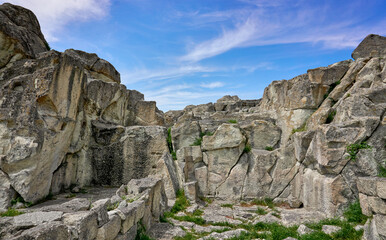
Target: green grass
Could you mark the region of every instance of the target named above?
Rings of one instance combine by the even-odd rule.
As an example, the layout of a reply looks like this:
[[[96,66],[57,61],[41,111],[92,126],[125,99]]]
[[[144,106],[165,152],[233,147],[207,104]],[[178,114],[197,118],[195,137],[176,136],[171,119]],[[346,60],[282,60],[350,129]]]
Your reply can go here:
[[[174,150],[173,152],[172,150],[171,155],[173,159],[173,160],[177,160],[176,152]]]
[[[362,213],[361,207],[359,202],[357,199],[356,201],[349,205],[347,209],[345,211],[343,215],[347,220],[349,222],[363,225],[367,221],[368,217]]]
[[[202,216],[204,212],[202,211],[204,210],[197,209],[191,214],[194,216]]]
[[[379,165],[378,168],[378,177],[386,177],[386,168],[381,165]]]
[[[194,142],[192,142],[194,143],[190,145],[192,146],[201,146],[202,140],[202,138],[196,138]]]
[[[211,136],[215,133],[207,131],[205,132],[200,132],[200,138],[203,138],[205,136]]]
[[[306,125],[306,123],[303,124],[303,125],[296,129],[294,129],[292,130],[292,134],[293,134],[297,132],[303,132],[307,130]]]
[[[229,122],[227,123],[237,124],[237,120],[231,119],[227,121]]]
[[[203,197],[199,196],[199,199],[207,203],[208,204],[209,204],[213,203],[213,199],[211,198]]]
[[[153,239],[149,237],[146,233],[146,230],[143,224],[141,222],[138,224],[137,233],[135,239],[136,240],[153,240]]]
[[[180,190],[177,191],[176,196],[176,200],[174,205],[171,209],[170,212],[174,214],[179,212],[185,210],[190,204],[184,193],[184,191],[180,189]]]
[[[328,124],[332,122],[336,114],[336,110],[331,111],[328,115],[326,120],[326,124]]]
[[[243,152],[245,153],[249,153],[251,150],[251,145],[248,143],[247,143],[244,148]]]
[[[173,218],[180,221],[192,222],[198,225],[202,225],[206,224],[206,221],[200,216],[187,215],[183,216],[175,216],[175,215],[171,218]]]
[[[234,204],[231,204],[227,203],[225,204],[221,204],[221,207],[229,208],[233,209]]]
[[[119,202],[114,203],[116,204],[111,204],[107,206],[107,211],[110,211],[115,209],[119,206]]]
[[[272,209],[275,207],[275,204],[274,204],[272,199],[270,198],[258,198],[260,199],[256,199],[252,200],[252,204],[264,206],[266,206]]]
[[[270,146],[266,146],[265,149],[265,150],[269,151],[273,151],[274,149],[274,148]]]
[[[371,149],[372,147],[365,142],[362,142],[358,144],[356,143],[348,145],[347,148],[346,148],[349,155],[348,158],[351,160],[355,161],[358,153],[360,149]]]
[[[0,217],[10,217],[17,216],[22,214],[24,213],[13,208],[8,208],[8,210],[6,212],[0,213]]]
[[[258,207],[256,211],[257,214],[260,215],[266,215],[268,212],[264,209],[260,207]]]

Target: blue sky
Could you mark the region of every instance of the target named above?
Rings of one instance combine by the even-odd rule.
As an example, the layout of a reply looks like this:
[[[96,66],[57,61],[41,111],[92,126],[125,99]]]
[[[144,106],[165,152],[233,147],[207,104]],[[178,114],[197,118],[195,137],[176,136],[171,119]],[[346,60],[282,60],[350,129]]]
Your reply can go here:
[[[145,100],[155,100],[160,110],[181,109],[190,104],[198,104],[212,102],[225,95],[237,95],[243,99],[256,99],[261,97],[266,86],[274,80],[289,79],[303,73],[308,69],[327,65],[351,58],[351,53],[363,38],[370,33],[386,35],[386,0],[340,0],[328,1],[299,0],[159,0],[9,0],[8,2],[24,6],[34,11],[40,21],[43,32],[52,48],[61,51],[70,48],[93,52],[112,63],[121,74],[122,83],[129,89],[135,89],[145,93]]]

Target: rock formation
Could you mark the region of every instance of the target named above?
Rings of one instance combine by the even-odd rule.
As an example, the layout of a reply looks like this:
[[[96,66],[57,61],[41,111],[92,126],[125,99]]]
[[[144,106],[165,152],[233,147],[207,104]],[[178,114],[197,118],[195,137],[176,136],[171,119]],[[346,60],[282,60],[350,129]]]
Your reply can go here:
[[[385,128],[386,90],[386,62],[385,58],[386,38],[376,35],[368,35],[353,53],[355,61],[347,60],[324,67],[309,70],[304,74],[290,80],[274,81],[265,89],[262,99],[251,101],[241,100],[236,96],[226,96],[213,103],[187,107],[182,111],[173,111],[165,113],[169,122],[174,120],[171,130],[173,145],[183,182],[198,182],[197,194],[216,198],[237,200],[269,197],[279,201],[284,201],[295,207],[303,206],[308,209],[315,209],[326,213],[331,217],[340,213],[349,203],[358,198],[358,192],[356,181],[358,176],[376,176],[386,165],[386,132]]]
[[[36,202],[51,193],[55,194],[66,188],[81,187],[94,184],[119,186],[134,178],[145,177],[152,174],[169,178],[168,168],[163,166],[168,159],[168,149],[166,141],[166,129],[158,126],[164,123],[162,112],[158,110],[154,102],[145,102],[143,94],[133,90],[128,90],[120,82],[120,75],[112,65],[96,55],[70,49],[62,53],[52,50],[48,51],[37,20],[32,12],[21,7],[3,3],[0,7],[1,26],[0,31],[0,85],[1,89],[0,96],[0,209],[5,209],[10,206],[11,199],[19,195],[27,202]],[[172,197],[177,186],[170,182],[168,194]],[[155,171],[153,166],[164,167],[159,171]]]
[[[328,66],[309,70],[304,74],[289,80],[274,81],[265,90],[261,100],[242,100],[235,96],[225,96],[214,103],[187,106],[184,110],[163,113],[157,109],[155,102],[145,102],[143,94],[120,85],[120,74],[111,64],[96,55],[72,49],[61,52],[50,50],[34,14],[25,8],[3,3],[0,7],[0,181],[0,212],[10,207],[12,200],[21,198],[26,204],[35,203],[50,195],[87,186],[122,186],[109,201],[119,204],[120,211],[106,213],[106,202],[95,202],[94,210],[82,200],[78,200],[76,210],[71,202],[60,206],[60,210],[44,209],[49,214],[40,220],[48,223],[41,226],[39,221],[16,228],[16,221],[29,221],[42,215],[35,211],[24,217],[0,220],[0,227],[16,233],[22,239],[48,234],[58,239],[131,239],[140,219],[149,227],[166,208],[167,199],[175,198],[177,190],[183,188],[189,200],[193,202],[203,197],[235,201],[269,197],[278,202],[286,202],[292,207],[321,212],[328,217],[339,215],[350,203],[359,198],[366,215],[374,215],[374,219],[366,224],[364,236],[385,238],[385,198],[382,178],[375,178],[386,166],[386,38],[378,35],[368,35],[352,54],[353,60],[342,61]],[[145,205],[139,207],[122,201],[131,194],[144,200]],[[0,230],[0,238],[8,235]]]

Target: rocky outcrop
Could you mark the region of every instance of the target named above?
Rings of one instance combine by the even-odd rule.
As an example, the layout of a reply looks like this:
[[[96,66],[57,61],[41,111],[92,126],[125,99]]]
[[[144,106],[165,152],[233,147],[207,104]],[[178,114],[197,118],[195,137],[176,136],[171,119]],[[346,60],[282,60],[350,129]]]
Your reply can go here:
[[[370,34],[364,39],[354,51],[352,54],[352,58],[354,59],[370,57],[383,57],[386,53],[386,39],[383,37],[378,35],[372,34]]]
[[[35,15],[30,10],[7,3],[0,5],[0,22],[2,23],[0,26],[0,69],[8,64],[23,58],[35,58],[40,53],[47,51],[49,47],[40,29],[39,23]]]
[[[22,240],[27,239],[54,239],[58,240],[81,239],[96,239],[101,240],[108,239],[112,240],[127,239],[135,239],[138,228],[149,229],[158,222],[160,217],[166,209],[167,201],[162,180],[154,178],[145,178],[141,179],[133,179],[127,184],[121,186],[122,191],[117,190],[117,194],[109,198],[102,199],[95,201],[79,198],[75,198],[68,202],[40,209],[36,209],[18,216],[0,218],[0,239]],[[79,208],[83,201],[87,202],[85,208]],[[67,208],[71,204],[78,207],[71,209]]]
[[[132,179],[156,175],[165,179],[168,196],[172,197],[179,187],[174,173],[168,171],[176,171],[166,143],[167,133],[165,128],[155,125],[164,125],[163,113],[157,109],[155,102],[145,102],[143,94],[133,90],[128,90],[120,82],[120,74],[111,64],[95,55],[72,49],[67,50],[63,53],[47,49],[46,43],[34,14],[27,9],[9,4],[2,4],[0,8],[0,16],[2,23],[0,29],[1,44],[0,49],[0,162],[0,209],[8,208],[12,199],[20,196],[27,202],[36,202],[51,193],[55,194],[65,189],[94,185],[103,185],[118,186]]]
[[[367,221],[364,228],[364,234],[363,239],[367,240],[370,239],[386,239],[386,178],[368,177],[359,177],[357,183],[357,188],[358,186],[360,204],[362,209],[362,213],[370,217]]]
[[[358,176],[376,176],[385,163],[385,139],[386,84],[385,37],[369,34],[353,53],[355,61],[347,60],[324,67],[309,70],[304,74],[290,80],[274,81],[265,90],[261,100],[241,100],[236,96],[226,96],[213,103],[187,107],[181,112],[167,112],[175,122],[171,129],[174,150],[176,151],[180,172],[188,172],[188,177],[198,182],[198,194],[231,200],[269,197],[279,201],[284,201],[295,207],[303,206],[308,209],[322,211],[330,217],[340,213],[349,203],[358,197],[358,189],[356,181]],[[198,164],[189,163],[190,159],[198,159],[202,155]],[[194,151],[187,151],[190,145],[197,145]]]

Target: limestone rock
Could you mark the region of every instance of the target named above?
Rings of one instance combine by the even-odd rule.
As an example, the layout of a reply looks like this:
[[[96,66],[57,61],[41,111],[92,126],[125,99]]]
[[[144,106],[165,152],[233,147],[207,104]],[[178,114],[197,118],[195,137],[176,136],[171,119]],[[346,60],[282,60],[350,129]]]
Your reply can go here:
[[[302,224],[298,227],[297,231],[299,234],[300,235],[309,234],[313,232],[314,231],[303,224]]]
[[[28,240],[35,239],[37,240],[46,239],[67,240],[71,238],[70,233],[67,226],[63,224],[56,222],[50,222],[52,223],[47,223],[39,225],[33,228],[29,229],[25,231],[19,236],[12,238],[12,240]]]
[[[373,34],[370,34],[365,38],[353,52],[352,54],[352,58],[355,59],[369,57],[381,57],[385,55],[386,55],[386,39],[385,37]]]
[[[46,40],[41,32],[39,23],[35,15],[29,10],[19,6],[14,5],[7,3],[0,5],[0,21],[3,23],[0,27],[0,40],[1,44],[0,49],[0,69],[9,63],[26,57],[29,58],[35,58],[38,54],[49,50]]]
[[[339,231],[340,229],[341,231],[341,227],[337,226],[329,225],[323,225],[322,227],[322,231],[325,233],[330,235]]]

